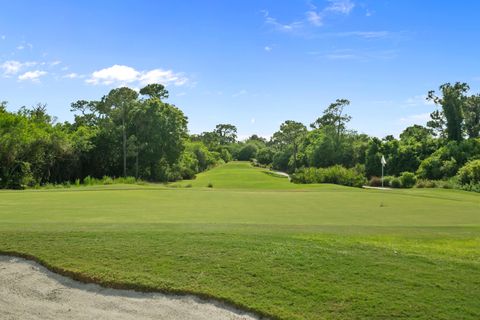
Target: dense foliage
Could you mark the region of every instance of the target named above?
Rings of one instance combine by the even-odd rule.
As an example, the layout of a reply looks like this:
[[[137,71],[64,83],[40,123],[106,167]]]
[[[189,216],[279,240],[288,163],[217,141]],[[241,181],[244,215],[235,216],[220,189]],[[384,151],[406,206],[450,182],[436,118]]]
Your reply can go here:
[[[480,95],[468,95],[469,86],[464,83],[447,84],[440,86],[440,97],[432,90],[426,97],[438,105],[426,127],[418,125],[409,126],[396,138],[390,135],[381,139],[358,133],[347,128],[351,118],[345,111],[351,102],[345,99],[338,99],[327,107],[321,116],[312,123],[309,129],[302,123],[291,120],[285,121],[269,140],[255,135],[243,141],[237,141],[237,128],[230,124],[218,124],[212,131],[189,135],[187,129],[187,118],[179,108],[164,101],[168,96],[168,91],[160,84],[150,84],[138,92],[125,87],[112,90],[98,101],[77,101],[70,106],[76,117],[73,122],[57,123],[47,112],[44,104],[30,108],[21,107],[18,112],[7,112],[5,103],[0,104],[0,188],[16,188],[53,183],[73,182],[88,177],[99,179],[106,177],[131,177],[151,181],[169,181],[194,178],[195,174],[221,163],[233,160],[252,160],[255,164],[294,174],[292,181],[303,183],[327,182],[359,186],[368,179],[372,186],[382,185],[380,160],[383,154],[387,162],[383,186],[403,187],[440,185],[430,181],[455,179],[445,185],[476,190],[479,182],[474,179],[464,183],[472,161],[480,159]]]
[[[162,100],[168,97],[168,92],[161,84],[153,84],[141,89],[139,94],[133,90],[125,87],[112,90],[98,101],[89,101],[81,100],[71,104],[71,110],[76,113],[74,122],[56,123],[55,119],[47,114],[45,105],[38,105],[32,108],[23,107],[17,112],[7,112],[5,102],[0,107],[0,188],[18,188],[55,183],[73,182],[82,179],[87,185],[90,179],[102,179],[106,176],[111,177],[131,177],[153,181],[165,181],[193,177],[198,172],[205,170],[222,160],[222,155],[211,151],[201,143],[189,142],[187,131],[187,118],[180,109]],[[229,158],[227,154],[222,154],[227,162]]]

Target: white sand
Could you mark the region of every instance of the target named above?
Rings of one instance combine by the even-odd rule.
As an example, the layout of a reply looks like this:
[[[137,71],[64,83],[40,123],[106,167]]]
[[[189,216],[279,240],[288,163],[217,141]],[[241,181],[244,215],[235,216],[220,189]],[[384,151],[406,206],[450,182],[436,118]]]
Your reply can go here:
[[[98,285],[81,283],[54,273],[32,261],[6,256],[0,256],[0,319],[5,320],[20,319],[24,320],[39,319],[45,320],[52,319],[133,319],[137,320],[144,319],[203,319],[208,320],[213,319],[252,320],[258,318],[238,310],[228,307],[221,303],[212,301],[205,301],[193,296],[178,296],[155,293],[144,293],[128,290],[120,290],[104,288]]]

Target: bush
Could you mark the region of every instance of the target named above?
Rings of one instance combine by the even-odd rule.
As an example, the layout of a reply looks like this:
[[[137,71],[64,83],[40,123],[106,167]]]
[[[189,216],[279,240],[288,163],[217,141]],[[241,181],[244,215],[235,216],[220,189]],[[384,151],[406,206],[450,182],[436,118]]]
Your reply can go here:
[[[102,179],[102,183],[105,185],[110,185],[114,183],[114,181],[111,177],[107,176],[103,176]]]
[[[256,146],[252,144],[246,144],[245,146],[240,149],[238,156],[238,160],[244,161],[248,161],[256,157],[258,150]]]
[[[480,159],[478,160],[473,160],[466,163],[458,172],[457,176],[458,182],[462,185],[471,185],[480,184]]]
[[[222,158],[224,162],[227,163],[233,160],[233,158],[231,154],[228,150],[229,149],[223,148],[225,149],[221,149],[220,154],[221,160]]]
[[[137,179],[136,178],[131,176],[126,176],[128,177],[120,177],[115,179],[115,183],[122,184],[133,184],[137,183]]]
[[[348,169],[338,165],[326,168],[302,168],[296,171],[291,177],[291,181],[295,183],[329,183],[357,187],[361,187],[366,183],[366,179],[364,175],[359,173],[354,169]]]
[[[435,181],[427,179],[419,179],[416,184],[416,187],[419,188],[435,188],[437,184],[436,183]]]
[[[383,181],[383,185],[384,187],[388,187],[391,186],[391,181],[396,177],[390,176],[384,176]]]
[[[417,179],[414,173],[408,172],[403,172],[400,177],[400,179],[401,183],[404,188],[411,188],[416,184],[417,180]]]
[[[291,155],[292,154],[287,151],[280,151],[276,153],[275,153],[272,159],[272,167],[277,170],[284,171],[288,171],[288,165]]]
[[[395,177],[393,178],[392,178],[390,182],[390,186],[393,188],[400,188],[402,187],[402,183],[400,179],[400,178]]]
[[[207,187],[209,188],[213,188],[213,184],[212,183],[208,183]]]
[[[86,176],[83,180],[83,184],[86,185],[92,185],[95,183],[93,183],[95,179],[89,176]]]
[[[381,178],[376,176],[373,176],[370,180],[368,184],[370,185],[368,186],[377,187],[381,187],[382,183]]]
[[[480,153],[480,139],[470,139],[459,142],[453,141],[448,142],[446,145],[440,148],[427,158],[422,161],[417,171],[418,177],[424,179],[433,179],[438,180],[448,178],[454,176],[461,167],[470,160],[475,160]]]
[[[260,149],[257,154],[257,162],[263,165],[267,165],[271,163],[272,163],[274,154],[273,150],[269,148],[262,148],[264,149]]]

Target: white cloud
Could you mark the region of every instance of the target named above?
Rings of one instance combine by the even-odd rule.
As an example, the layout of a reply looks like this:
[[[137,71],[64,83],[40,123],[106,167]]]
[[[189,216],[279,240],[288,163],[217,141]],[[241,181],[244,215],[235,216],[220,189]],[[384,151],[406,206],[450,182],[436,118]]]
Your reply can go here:
[[[142,72],[139,81],[144,85],[155,83],[161,83],[165,85],[172,84],[176,86],[182,86],[188,82],[188,78],[179,73],[175,73],[171,70],[154,69],[146,72]]]
[[[342,50],[336,50],[326,54],[322,54],[322,52],[307,52],[308,54],[313,55],[317,55],[322,56],[327,59],[334,60],[357,60],[361,61],[378,60],[388,60],[393,59],[397,57],[397,52],[393,50],[373,51],[360,51],[348,49]]]
[[[247,90],[243,89],[233,94],[232,97],[239,97],[247,94],[248,93]]]
[[[38,70],[34,70],[36,71],[30,71],[26,72],[18,77],[18,80],[22,81],[29,80],[36,82],[39,81],[39,78],[47,74],[47,72]]]
[[[272,51],[272,47],[268,46],[266,46],[265,45],[264,50],[268,52]]]
[[[323,25],[323,21],[324,17],[331,13],[341,14],[348,15],[353,9],[355,5],[352,1],[348,0],[329,0],[329,5],[322,10],[318,11],[314,5],[310,3],[310,10],[306,12],[306,20],[312,25],[318,27]]]
[[[303,23],[299,21],[295,21],[289,24],[283,24],[278,22],[275,18],[269,17],[266,19],[266,23],[274,27],[276,30],[286,32],[291,32],[296,30],[302,27]]]
[[[349,32],[342,32],[334,33],[330,34],[333,36],[344,37],[350,37],[350,36],[363,38],[368,39],[384,38],[390,36],[391,34],[390,32],[386,31],[351,31]]]
[[[352,11],[355,6],[355,5],[352,1],[348,0],[329,0],[330,4],[329,5],[325,10],[343,14],[347,15]]]
[[[351,53],[332,53],[324,55],[326,58],[332,60],[345,60],[360,59],[361,57],[355,54]]]
[[[264,10],[261,11],[264,16],[265,20],[265,24],[272,26],[275,30],[285,32],[291,32],[301,28],[303,26],[303,22],[299,21],[295,21],[291,23],[287,24],[283,24],[279,22],[274,18],[270,16],[268,11]]]
[[[323,24],[323,19],[322,14],[319,13],[315,11],[307,11],[306,14],[307,19],[312,25],[317,26],[322,26]]]
[[[37,62],[23,62],[12,60],[8,61],[6,61],[2,64],[0,65],[0,69],[4,70],[3,71],[4,76],[8,76],[13,75],[18,73],[24,68],[34,66],[38,64]]]
[[[251,122],[250,120],[251,124],[255,124],[256,120],[255,118],[251,118]]]
[[[76,73],[70,73],[63,76],[63,78],[65,78],[74,79],[84,77]]]
[[[92,73],[91,78],[87,79],[86,82],[92,84],[103,84],[108,85],[119,82],[130,83],[138,80],[140,73],[133,68],[127,66],[119,65],[113,65],[112,67],[106,68],[96,71]]]
[[[165,85],[172,84],[178,86],[185,85],[188,81],[188,79],[180,73],[176,73],[171,70],[155,69],[144,71],[139,71],[131,67],[123,65],[113,65],[112,67],[106,68],[93,72],[90,78],[86,80],[87,83],[95,85],[100,84],[106,85],[137,84],[144,85],[152,83],[161,83]]]
[[[5,40],[6,38],[6,36],[5,35],[1,35],[0,38],[1,40]]]
[[[348,15],[353,9],[356,5],[350,0],[328,0],[329,4],[321,10],[317,10],[317,7],[310,2],[308,2],[309,10],[305,12],[305,18],[288,24],[283,24],[279,22],[269,14],[268,10],[263,10],[261,11],[265,19],[265,23],[271,26],[275,29],[279,31],[287,32],[291,32],[302,28],[309,24],[316,27],[322,26],[324,18],[330,14],[339,14]]]
[[[16,49],[19,50],[23,50],[27,48],[32,49],[33,47],[34,46],[30,43],[23,42],[23,43],[17,46]]]
[[[50,62],[50,66],[55,66],[61,64],[61,61],[59,60],[54,61]]]
[[[427,95],[416,95],[405,100],[403,105],[407,107],[427,106],[433,106],[435,103],[433,101],[425,99],[427,98]]]
[[[408,126],[416,124],[423,125],[425,125],[430,119],[430,113],[424,113],[420,114],[417,114],[411,115],[404,117],[400,118],[399,122],[403,125],[408,125]]]

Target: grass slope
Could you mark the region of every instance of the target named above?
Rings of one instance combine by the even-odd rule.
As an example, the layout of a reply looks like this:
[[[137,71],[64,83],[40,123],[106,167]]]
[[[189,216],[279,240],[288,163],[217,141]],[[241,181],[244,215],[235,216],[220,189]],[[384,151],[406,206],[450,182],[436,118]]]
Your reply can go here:
[[[160,186],[124,186],[32,191],[0,191],[0,251],[28,254],[36,257],[51,267],[108,284],[180,292],[190,292],[217,297],[271,316],[286,319],[377,319],[406,318],[429,319],[480,319],[480,198],[478,194],[448,190],[410,190],[388,191],[366,190],[327,185],[293,185],[285,178],[275,177],[245,163],[231,163],[199,175],[196,180],[176,183],[167,188]],[[190,183],[193,188],[181,188]],[[212,182],[213,189],[205,187]]]

